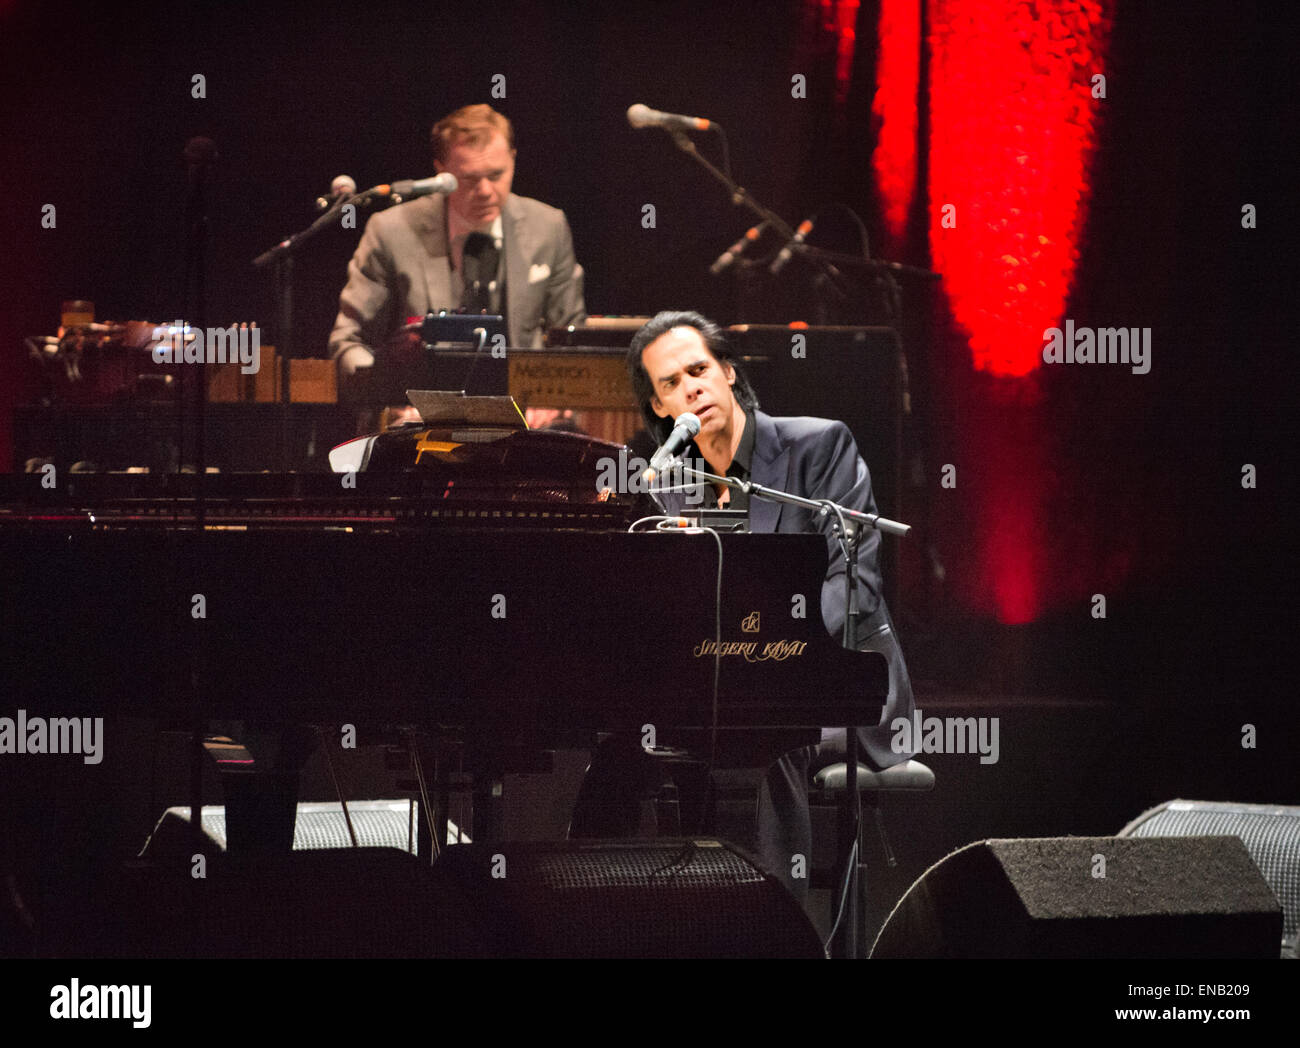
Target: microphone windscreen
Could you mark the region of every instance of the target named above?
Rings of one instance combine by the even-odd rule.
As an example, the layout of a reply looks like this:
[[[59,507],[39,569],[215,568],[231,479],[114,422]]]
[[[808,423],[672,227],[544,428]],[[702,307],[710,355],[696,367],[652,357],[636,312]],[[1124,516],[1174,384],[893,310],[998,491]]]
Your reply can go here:
[[[627,118],[630,125],[635,128],[642,128],[649,125],[654,112],[644,104],[638,103],[629,107],[627,111]]]

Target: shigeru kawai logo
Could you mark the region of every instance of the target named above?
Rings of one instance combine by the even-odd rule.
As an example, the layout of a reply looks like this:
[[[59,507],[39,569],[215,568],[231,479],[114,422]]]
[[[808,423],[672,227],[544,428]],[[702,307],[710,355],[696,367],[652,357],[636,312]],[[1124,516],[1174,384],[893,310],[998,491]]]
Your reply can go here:
[[[757,641],[719,641],[708,637],[693,649],[693,655],[697,658],[716,656],[742,656],[747,662],[783,661],[791,657],[802,655],[808,642],[797,640],[778,640],[761,644]],[[745,633],[758,633],[760,619],[759,612],[754,611],[741,620],[741,630]]]

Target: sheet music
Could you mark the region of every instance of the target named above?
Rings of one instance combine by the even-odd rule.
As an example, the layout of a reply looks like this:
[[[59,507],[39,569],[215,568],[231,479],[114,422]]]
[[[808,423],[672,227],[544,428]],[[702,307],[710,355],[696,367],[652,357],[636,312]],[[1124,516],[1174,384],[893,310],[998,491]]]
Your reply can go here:
[[[407,398],[419,413],[424,423],[439,428],[459,426],[527,429],[527,424],[512,396],[469,396],[463,391],[436,391],[411,389],[406,391]]]

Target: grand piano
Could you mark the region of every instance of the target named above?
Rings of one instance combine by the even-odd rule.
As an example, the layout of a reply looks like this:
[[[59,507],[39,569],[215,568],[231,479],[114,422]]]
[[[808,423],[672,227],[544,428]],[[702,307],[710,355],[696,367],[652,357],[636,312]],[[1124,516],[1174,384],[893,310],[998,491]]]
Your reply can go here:
[[[878,654],[846,651],[826,632],[818,613],[826,552],[821,536],[733,534],[714,536],[685,529],[628,531],[630,525],[655,511],[645,496],[599,488],[622,447],[574,433],[541,430],[459,431],[412,423],[371,440],[364,470],[339,474],[31,474],[0,477],[0,690],[28,717],[146,717],[200,732],[213,721],[242,719],[262,725],[349,725],[376,732],[403,726],[459,739],[495,774],[502,755],[653,726],[659,744],[684,743],[719,764],[763,766],[793,746],[817,741],[820,725],[875,723],[888,688],[886,663]],[[493,833],[484,811],[478,834]]]
[[[340,726],[443,754],[453,745],[472,794],[472,833],[478,842],[500,839],[493,787],[521,754],[591,744],[599,732],[628,732],[700,755],[713,771],[764,767],[791,747],[818,741],[821,726],[877,722],[889,685],[884,657],[842,649],[819,619],[827,545],[821,536],[656,531],[642,519],[656,512],[645,496],[601,487],[625,448],[579,434],[517,428],[499,432],[413,423],[368,440],[363,469],[335,474],[173,474],[40,472],[0,477],[0,715],[16,719],[103,718],[110,726],[103,765],[68,756],[0,755],[0,782],[8,799],[0,858],[21,884],[43,885],[45,921],[72,926],[45,934],[87,950],[81,913],[119,881],[101,870],[126,853],[98,838],[124,828],[128,787],[154,777],[121,748],[136,724],[181,730],[189,739],[191,812],[211,796],[211,737],[232,725],[291,749],[306,725],[327,726],[321,739],[337,738]],[[238,840],[287,849],[293,834],[297,773],[291,759],[263,779],[295,784],[259,800],[239,766],[222,775],[229,849]],[[420,855],[447,835],[448,779],[439,772],[421,783]],[[196,838],[166,859],[188,879]],[[105,956],[125,948],[111,935]]]
[[[711,727],[716,628],[720,613],[722,648],[716,722],[729,730],[874,721],[887,690],[883,658],[842,649],[824,630],[817,611],[825,561],[825,541],[816,536],[722,535],[722,605],[717,609],[718,544],[706,533],[627,532],[630,522],[653,510],[643,497],[597,490],[603,460],[618,459],[620,447],[572,433],[527,430],[426,455],[428,428],[385,434],[392,459],[357,474],[238,475],[37,474],[0,477],[0,584],[4,589],[1,684],[11,700],[66,716],[117,712],[439,724],[525,735],[561,728],[616,730],[643,725]],[[393,462],[420,454],[420,467]]]

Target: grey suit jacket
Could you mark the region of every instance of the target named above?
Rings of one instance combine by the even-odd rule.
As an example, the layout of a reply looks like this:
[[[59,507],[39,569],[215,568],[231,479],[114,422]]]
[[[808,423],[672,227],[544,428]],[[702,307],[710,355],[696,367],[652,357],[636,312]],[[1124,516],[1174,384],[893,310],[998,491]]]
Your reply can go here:
[[[331,356],[336,359],[353,346],[375,352],[409,317],[455,307],[445,215],[446,197],[429,195],[372,215],[348,267],[348,281],[340,297],[339,311],[330,340]],[[584,321],[583,270],[575,261],[571,234],[563,212],[536,200],[511,194],[502,208],[508,336],[510,346],[538,347],[545,329]]]
[[[752,482],[809,498],[827,498],[862,512],[877,513],[869,473],[848,427],[843,422],[811,417],[773,417],[757,410],[754,414],[756,430],[751,473]],[[872,529],[864,533],[859,543],[857,595],[860,609],[853,633],[855,649],[881,652],[890,664],[890,691],[880,723],[860,730],[860,741],[871,762],[882,769],[907,759],[911,753],[893,753],[891,724],[895,717],[911,718],[914,702],[909,678],[883,596],[878,560],[880,533]],[[828,631],[840,641],[846,612],[844,559],[829,519],[816,517],[811,510],[754,498],[749,507],[750,527],[753,532],[822,533],[827,539],[828,568],[821,594],[822,616]],[[679,513],[686,505],[687,493],[666,493],[660,497],[668,513]]]

